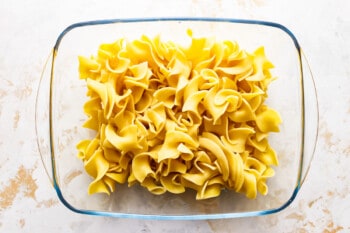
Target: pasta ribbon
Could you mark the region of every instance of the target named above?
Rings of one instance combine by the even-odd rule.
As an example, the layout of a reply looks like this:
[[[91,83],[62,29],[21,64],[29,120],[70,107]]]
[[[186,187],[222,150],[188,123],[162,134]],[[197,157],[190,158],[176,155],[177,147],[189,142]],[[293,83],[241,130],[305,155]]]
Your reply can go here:
[[[200,200],[218,197],[224,188],[244,195],[248,198],[256,198],[258,193],[264,195],[268,193],[268,180],[275,175],[273,167],[278,165],[278,156],[269,143],[268,137],[271,132],[279,132],[279,126],[282,122],[278,112],[265,104],[268,86],[275,79],[270,72],[274,65],[266,57],[264,47],[260,47],[251,53],[241,49],[237,42],[227,40],[218,41],[213,37],[194,37],[192,31],[188,29],[187,34],[190,38],[190,45],[182,45],[169,41],[162,41],[159,35],[151,39],[144,35],[138,39],[131,41],[121,38],[112,43],[105,43],[100,45],[95,56],[85,57],[79,55],[79,78],[85,80],[87,89],[87,100],[82,109],[87,117],[83,127],[96,131],[95,137],[81,140],[77,145],[77,157],[83,161],[85,170],[92,180],[88,188],[88,194],[101,192],[108,194],[115,191],[117,184],[140,185],[155,195],[166,193],[181,194],[192,188],[196,193],[196,199]]]

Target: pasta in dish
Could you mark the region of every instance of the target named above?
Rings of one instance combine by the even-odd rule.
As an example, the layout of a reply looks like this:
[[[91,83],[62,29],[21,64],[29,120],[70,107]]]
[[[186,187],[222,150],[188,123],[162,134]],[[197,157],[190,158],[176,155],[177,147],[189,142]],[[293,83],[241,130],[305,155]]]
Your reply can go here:
[[[152,38],[143,36],[133,41],[119,39],[112,43],[100,45],[96,56],[87,57],[79,56],[79,70],[80,78],[86,80],[88,101],[84,105],[83,109],[88,118],[83,126],[97,132],[94,138],[80,141],[77,146],[78,156],[83,162],[86,171],[93,179],[88,188],[88,194],[101,192],[109,194],[115,191],[117,183],[132,185],[139,184],[154,194],[172,193],[178,194],[190,189],[196,190],[196,200],[218,197],[224,188],[245,194],[249,198],[255,198],[259,192],[265,196],[268,192],[267,179],[275,175],[272,166],[278,165],[278,160],[275,152],[268,142],[269,132],[278,132],[281,119],[277,112],[265,104],[268,86],[274,79],[269,70],[274,66],[266,57],[263,46],[251,53],[240,48],[236,42],[228,41],[217,41],[213,38],[195,38],[189,29],[190,45],[185,46],[170,42],[163,42],[159,36]]]

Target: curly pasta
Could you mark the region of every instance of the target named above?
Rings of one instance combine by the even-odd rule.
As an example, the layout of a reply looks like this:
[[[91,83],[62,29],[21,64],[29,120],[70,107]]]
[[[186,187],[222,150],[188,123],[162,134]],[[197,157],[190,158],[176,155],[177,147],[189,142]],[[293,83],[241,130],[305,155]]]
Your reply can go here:
[[[115,190],[117,183],[139,184],[155,194],[161,194],[168,192],[176,194],[185,192],[189,188],[197,192],[196,199],[205,199],[219,196],[224,188],[245,194],[249,198],[255,198],[258,192],[266,196],[268,190],[266,180],[274,175],[272,167],[278,165],[278,160],[275,152],[268,143],[269,132],[278,132],[281,121],[279,114],[264,103],[267,96],[267,87],[273,79],[270,70],[274,65],[266,58],[263,46],[251,53],[241,49],[237,43],[230,41],[217,41],[213,38],[194,38],[190,29],[187,34],[191,37],[191,44],[186,47],[170,42],[162,42],[159,36],[152,39],[145,36],[131,42],[121,39],[109,44],[101,44],[96,56],[86,57],[79,56],[79,68],[80,78],[86,80],[88,101],[84,104],[84,111],[88,118],[83,126],[97,132],[95,138],[83,140],[78,143],[78,156],[84,163],[86,171],[93,179],[88,189],[89,194],[100,192],[109,194]]]

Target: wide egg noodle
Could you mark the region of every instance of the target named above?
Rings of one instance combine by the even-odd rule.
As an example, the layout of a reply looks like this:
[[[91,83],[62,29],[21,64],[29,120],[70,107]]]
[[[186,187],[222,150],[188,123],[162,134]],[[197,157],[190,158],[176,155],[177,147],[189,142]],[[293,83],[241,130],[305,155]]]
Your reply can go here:
[[[87,118],[83,126],[96,132],[95,138],[82,140],[77,144],[78,156],[84,163],[85,170],[93,179],[88,188],[88,194],[101,192],[109,194],[115,191],[116,185],[126,183],[130,186],[138,184],[157,196],[166,192],[180,194],[189,189],[195,190],[197,200],[218,197],[223,189],[245,194],[249,198],[256,198],[258,192],[265,196],[268,192],[267,180],[275,175],[272,166],[278,165],[277,155],[269,143],[268,138],[269,132],[278,132],[281,119],[278,112],[266,105],[268,85],[275,79],[269,70],[274,66],[266,57],[263,46],[251,53],[240,48],[237,42],[227,40],[221,41],[205,37],[197,38],[193,37],[192,30],[187,30],[190,41],[188,46],[180,45],[170,41],[165,42],[158,36],[151,38],[144,35],[133,41],[119,39],[112,43],[100,44],[96,56],[87,57],[79,56],[79,78],[86,80],[88,99],[83,108]]]

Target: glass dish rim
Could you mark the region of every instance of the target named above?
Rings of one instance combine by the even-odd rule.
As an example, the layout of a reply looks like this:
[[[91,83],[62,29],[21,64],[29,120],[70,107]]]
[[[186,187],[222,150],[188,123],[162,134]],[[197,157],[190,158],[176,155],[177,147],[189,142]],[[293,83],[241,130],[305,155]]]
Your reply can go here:
[[[296,197],[300,189],[303,182],[303,167],[305,132],[305,110],[303,80],[304,80],[303,73],[302,51],[298,41],[292,32],[284,26],[278,23],[267,21],[229,18],[192,17],[153,17],[151,18],[124,18],[106,19],[80,22],[72,24],[63,30],[59,35],[53,48],[52,55],[52,59],[50,75],[49,111],[49,136],[50,134],[49,147],[52,170],[52,183],[60,200],[67,208],[76,213],[99,216],[123,218],[130,218],[154,220],[199,220],[222,219],[261,216],[276,213],[281,211],[290,205]],[[271,27],[282,30],[284,32],[291,38],[297,51],[297,55],[299,60],[301,90],[301,137],[300,160],[296,184],[293,193],[287,201],[279,207],[263,210],[242,212],[224,213],[180,215],[168,214],[170,215],[150,214],[128,213],[112,212],[96,210],[87,210],[75,208],[65,199],[61,191],[56,172],[54,143],[53,134],[52,100],[53,92],[53,87],[52,83],[54,74],[55,59],[61,42],[65,35],[73,29],[88,26],[113,24],[118,23],[130,23],[153,22],[161,22],[164,21],[187,21],[208,22],[231,23],[257,25]]]

